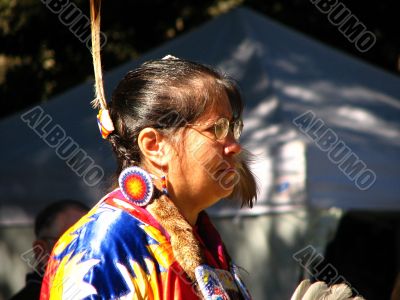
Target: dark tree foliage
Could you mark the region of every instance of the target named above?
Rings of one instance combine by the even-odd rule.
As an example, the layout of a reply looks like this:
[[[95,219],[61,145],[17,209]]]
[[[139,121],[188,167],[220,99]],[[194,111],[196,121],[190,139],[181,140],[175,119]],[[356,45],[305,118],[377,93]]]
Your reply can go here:
[[[397,75],[400,75],[400,39],[398,38],[400,34],[400,20],[399,16],[400,6],[400,2],[395,0],[371,1],[339,0],[319,0],[323,2],[341,3],[350,10],[351,14],[358,18],[366,27],[366,29],[372,32],[377,38],[376,42],[371,49],[363,53],[357,50],[353,43],[349,42],[336,26],[332,25],[328,20],[328,16],[317,9],[313,2],[318,2],[315,0],[290,0],[268,1],[250,0],[245,2],[247,6],[251,7],[275,19],[284,24],[304,33],[329,45],[384,69]]]
[[[319,11],[311,1],[291,0],[214,0],[193,1],[171,0],[149,0],[129,1],[116,0],[103,2],[102,13],[102,30],[107,37],[107,43],[103,50],[103,67],[106,71],[134,58],[172,38],[205,22],[219,12],[239,4],[246,5],[279,21],[326,43],[399,75],[399,56],[400,52],[398,6],[397,1],[342,1],[351,11],[361,21],[377,36],[377,43],[368,51],[362,54],[328,21],[327,16]],[[0,118],[35,104],[41,102],[91,77],[92,71],[90,52],[86,45],[78,39],[69,26],[60,21],[60,13],[53,12],[48,3],[56,0],[40,1],[36,0],[0,0],[0,96],[2,107]],[[75,4],[81,14],[89,17],[89,0],[57,0],[63,6]]]

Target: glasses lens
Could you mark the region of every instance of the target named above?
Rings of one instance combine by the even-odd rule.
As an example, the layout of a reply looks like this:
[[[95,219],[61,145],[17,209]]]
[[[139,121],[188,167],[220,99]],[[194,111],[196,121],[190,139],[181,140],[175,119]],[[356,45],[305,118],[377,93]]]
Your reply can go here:
[[[237,141],[239,139],[242,133],[243,127],[243,121],[239,119],[240,120],[236,120],[234,123],[233,131],[234,137]]]
[[[227,136],[229,128],[229,121],[225,118],[221,118],[216,122],[214,127],[215,129],[215,135],[218,140],[221,139],[225,138]]]

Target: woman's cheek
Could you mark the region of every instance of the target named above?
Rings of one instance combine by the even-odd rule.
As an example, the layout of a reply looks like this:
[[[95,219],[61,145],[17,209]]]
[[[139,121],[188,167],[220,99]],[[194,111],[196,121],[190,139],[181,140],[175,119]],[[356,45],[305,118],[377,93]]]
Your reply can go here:
[[[190,146],[186,154],[187,154],[189,160],[194,161],[200,163],[203,161],[207,160],[210,148],[204,139],[196,138],[198,139],[192,139],[190,142],[189,140]]]

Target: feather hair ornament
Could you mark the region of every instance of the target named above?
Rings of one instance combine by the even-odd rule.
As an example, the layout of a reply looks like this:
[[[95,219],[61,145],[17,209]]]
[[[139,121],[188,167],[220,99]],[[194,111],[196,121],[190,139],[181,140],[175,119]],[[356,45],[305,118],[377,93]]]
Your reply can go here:
[[[94,72],[95,78],[95,99],[91,103],[94,109],[99,109],[99,112],[97,116],[97,120],[100,131],[103,138],[106,139],[108,136],[114,129],[113,123],[110,117],[109,112],[107,108],[107,103],[105,97],[102,74],[101,60],[100,49],[101,51],[100,42],[100,22],[101,0],[90,0],[91,29],[92,48],[91,50],[93,61]]]

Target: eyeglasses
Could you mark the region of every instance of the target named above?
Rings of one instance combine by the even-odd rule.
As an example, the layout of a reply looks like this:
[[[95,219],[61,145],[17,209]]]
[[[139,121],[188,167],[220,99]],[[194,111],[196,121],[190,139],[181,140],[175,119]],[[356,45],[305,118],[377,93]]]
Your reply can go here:
[[[214,133],[216,140],[221,140],[223,139],[228,135],[229,131],[234,135],[235,140],[239,140],[243,130],[243,122],[241,119],[237,119],[233,121],[229,121],[226,117],[222,117],[212,124],[214,128]],[[209,124],[187,124],[185,125],[192,126],[202,126],[211,125]]]

